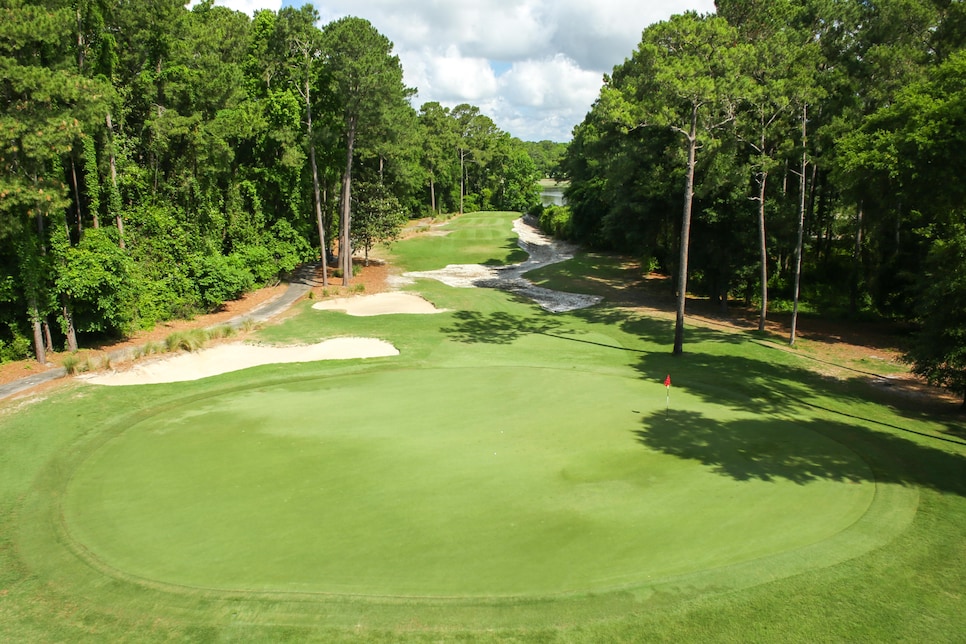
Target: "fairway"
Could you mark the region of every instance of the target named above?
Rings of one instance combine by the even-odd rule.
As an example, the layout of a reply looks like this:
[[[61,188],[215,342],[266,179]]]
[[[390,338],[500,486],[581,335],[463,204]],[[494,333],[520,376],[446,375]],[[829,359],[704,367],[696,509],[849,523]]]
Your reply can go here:
[[[227,590],[287,591],[427,597],[537,596],[606,590],[729,565],[793,550],[828,539],[858,520],[872,502],[876,485],[821,480],[798,486],[724,479],[703,466],[646,448],[636,437],[641,427],[641,404],[660,400],[660,389],[630,378],[568,369],[490,367],[473,369],[367,369],[354,374],[243,387],[149,416],[111,439],[82,463],[72,477],[64,503],[67,530],[84,551],[121,574],[165,584]],[[830,451],[853,467],[865,467],[857,455],[818,434],[797,432],[783,439],[780,427],[770,438],[775,459],[788,459],[794,451]],[[708,411],[734,420],[740,416],[721,408]],[[531,391],[537,382],[544,391],[536,402]]]
[[[526,296],[493,288],[461,288],[421,277],[399,288],[426,299],[428,314],[353,315],[305,301],[252,335],[267,355],[286,346],[305,362],[262,364],[192,380],[106,386],[78,380],[0,409],[0,639],[12,641],[773,641],[882,640],[939,641],[966,628],[959,611],[966,515],[963,447],[949,419],[911,414],[871,397],[868,384],[814,373],[813,363],[756,335],[689,327],[686,355],[672,357],[670,322],[607,302],[561,314],[544,311]],[[512,212],[460,218],[392,248],[400,272],[512,259]],[[593,280],[626,282],[622,258],[582,256],[526,275],[541,287],[601,296]],[[330,339],[368,338],[394,349],[377,357],[318,360],[308,349]]]

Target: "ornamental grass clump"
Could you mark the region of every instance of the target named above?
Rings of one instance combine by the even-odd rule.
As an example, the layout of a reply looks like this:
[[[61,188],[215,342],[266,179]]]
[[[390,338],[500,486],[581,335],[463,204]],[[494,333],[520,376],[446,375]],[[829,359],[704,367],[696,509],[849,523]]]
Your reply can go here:
[[[67,374],[72,375],[76,374],[81,363],[81,360],[75,352],[66,356],[61,360],[61,364]]]
[[[188,331],[180,331],[170,334],[165,340],[165,345],[168,351],[171,352],[182,350],[190,352],[195,351],[203,347],[206,343],[208,339],[208,333],[204,330],[190,330]]]

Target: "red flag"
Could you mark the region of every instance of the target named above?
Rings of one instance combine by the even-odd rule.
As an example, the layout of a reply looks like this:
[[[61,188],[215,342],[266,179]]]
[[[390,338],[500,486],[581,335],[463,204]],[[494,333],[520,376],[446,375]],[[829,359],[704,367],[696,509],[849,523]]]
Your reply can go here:
[[[671,378],[669,374],[668,374],[664,382],[664,385],[669,388],[671,385]]]

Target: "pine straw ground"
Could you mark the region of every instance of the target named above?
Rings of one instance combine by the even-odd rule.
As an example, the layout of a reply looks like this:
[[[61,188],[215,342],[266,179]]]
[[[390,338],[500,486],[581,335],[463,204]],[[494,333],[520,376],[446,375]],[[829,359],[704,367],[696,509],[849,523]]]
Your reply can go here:
[[[796,347],[788,348],[790,315],[771,314],[763,340],[809,358],[814,370],[830,378],[866,380],[883,401],[937,413],[954,413],[962,401],[940,389],[929,386],[912,374],[901,359],[902,336],[895,327],[886,323],[860,323],[825,320],[811,317],[799,318]],[[120,341],[82,349],[76,356],[79,361],[105,368],[116,368],[121,365],[110,362],[108,356],[122,350],[163,342],[172,333],[217,326],[244,315],[285,292],[287,286],[283,283],[252,292],[237,300],[225,303],[218,311],[188,320],[169,321]],[[594,292],[604,294],[605,300],[643,315],[674,319],[674,304],[668,278],[654,274],[642,277],[639,264],[629,260],[624,263],[622,277],[610,279],[590,275],[585,278],[594,282]],[[391,289],[389,278],[394,271],[391,265],[376,256],[367,266],[361,265],[349,288],[342,287],[341,278],[330,277],[328,288],[321,287],[321,275],[317,273],[310,297],[317,299],[374,294]],[[734,305],[724,314],[707,300],[695,298],[688,301],[687,324],[730,332],[750,332],[757,329],[757,311]],[[49,363],[45,368],[33,359],[0,364],[0,386],[60,365],[69,352],[47,354]],[[58,385],[56,380],[22,392],[18,396],[34,394]],[[229,341],[243,340],[252,331],[241,329]],[[416,234],[433,234],[424,224]]]

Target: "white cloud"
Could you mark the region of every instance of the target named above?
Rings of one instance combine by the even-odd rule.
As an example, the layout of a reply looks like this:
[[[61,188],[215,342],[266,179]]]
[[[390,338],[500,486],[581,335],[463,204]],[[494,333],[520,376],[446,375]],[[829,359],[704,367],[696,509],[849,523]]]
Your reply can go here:
[[[400,56],[408,85],[418,88],[421,96],[431,96],[433,100],[448,104],[465,102],[476,103],[494,95],[498,88],[496,76],[486,59],[482,58],[462,56],[455,46],[451,46],[441,54],[431,50],[424,50],[417,52],[401,52]]]
[[[349,14],[365,18],[392,41],[405,69],[406,84],[419,90],[413,106],[432,100],[450,106],[465,102],[476,105],[506,131],[525,140],[569,140],[573,126],[581,121],[599,92],[603,76],[631,55],[648,25],[686,11],[713,12],[714,0],[479,0],[465,3],[448,0],[313,0],[324,24]],[[250,15],[257,8],[279,9],[280,4],[300,6],[307,0],[215,0]]]
[[[536,108],[551,109],[565,108],[576,101],[587,105],[595,99],[601,83],[601,74],[595,71],[582,69],[572,60],[563,54],[541,60],[527,60],[516,63],[500,78],[500,89],[503,96],[512,103]]]
[[[229,7],[234,10],[242,12],[251,17],[257,11],[263,9],[270,9],[276,12],[283,4],[283,0],[216,0],[215,4]],[[187,3],[190,8],[197,4],[199,0],[191,0]]]

